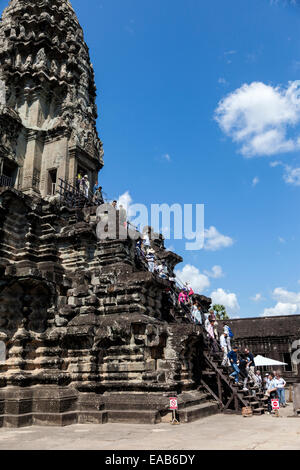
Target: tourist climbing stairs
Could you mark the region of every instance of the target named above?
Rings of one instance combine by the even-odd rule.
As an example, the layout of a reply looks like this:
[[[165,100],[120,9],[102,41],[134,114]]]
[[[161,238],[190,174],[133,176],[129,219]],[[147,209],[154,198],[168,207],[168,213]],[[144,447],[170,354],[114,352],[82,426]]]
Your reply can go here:
[[[253,414],[258,415],[264,414],[265,409],[267,406],[267,399],[264,395],[263,391],[259,390],[248,381],[247,390],[243,390],[244,386],[241,382],[236,384],[229,375],[233,372],[231,368],[222,365],[223,356],[223,352],[212,352],[205,338],[204,344],[201,385],[217,402],[221,411],[225,413],[241,413],[243,408],[251,408]]]

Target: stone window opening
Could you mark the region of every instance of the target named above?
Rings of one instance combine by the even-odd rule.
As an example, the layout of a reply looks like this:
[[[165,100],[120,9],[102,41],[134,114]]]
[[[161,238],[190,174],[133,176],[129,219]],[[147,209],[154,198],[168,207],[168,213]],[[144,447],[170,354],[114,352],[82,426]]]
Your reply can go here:
[[[291,358],[291,355],[288,351],[288,353],[283,353],[283,362],[287,364],[284,366],[284,370],[287,372],[292,372],[293,370]]]
[[[12,187],[15,185],[18,173],[18,165],[15,163],[4,157],[4,158],[0,156],[0,173],[1,185],[3,186],[7,186]]]
[[[50,195],[52,196],[56,194],[57,180],[57,169],[51,169],[53,170],[49,170],[48,175],[48,195]]]

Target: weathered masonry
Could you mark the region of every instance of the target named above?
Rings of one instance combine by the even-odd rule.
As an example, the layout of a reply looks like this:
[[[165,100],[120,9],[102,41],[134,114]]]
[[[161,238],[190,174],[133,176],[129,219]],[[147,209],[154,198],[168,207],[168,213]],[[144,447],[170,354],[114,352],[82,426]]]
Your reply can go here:
[[[81,27],[69,0],[11,0],[0,21],[0,426],[27,426],[33,424],[57,425],[116,422],[155,423],[170,419],[169,397],[178,397],[180,422],[186,422],[221,411],[239,412],[243,406],[251,406],[256,414],[264,413],[263,396],[247,396],[230,382],[227,371],[221,365],[221,353],[212,354],[201,327],[191,322],[189,314],[175,301],[170,301],[171,281],[162,279],[149,272],[139,258],[134,236],[123,236],[97,238],[95,201],[79,194],[75,182],[77,174],[86,175],[92,187],[103,164],[103,151],[96,127],[97,112],[95,102],[96,92],[93,70]],[[162,235],[154,234],[151,244],[157,260],[165,260],[171,275],[182,258],[165,249]],[[196,296],[205,314],[210,308],[211,298]],[[117,220],[123,219],[118,210]],[[127,227],[129,235],[133,228]]]
[[[169,396],[178,396],[182,420],[194,419],[218,411],[216,403],[201,386],[199,357],[203,340],[201,330],[170,305],[167,293],[169,283],[152,275],[137,260],[134,240],[130,238],[98,241],[96,235],[96,208],[91,205],[66,205],[66,191],[57,197],[59,180],[74,186],[77,173],[87,176],[93,186],[103,165],[103,150],[95,125],[97,114],[95,102],[96,93],[93,70],[81,28],[69,0],[12,0],[4,11],[0,25],[0,332],[2,358],[0,369],[0,425],[17,426],[32,424],[104,423],[108,421],[159,422],[168,414]],[[182,258],[165,250],[162,237],[158,235],[152,243],[158,259],[165,259],[171,272]],[[199,297],[204,311],[209,308],[210,299]]]
[[[2,18],[0,30],[0,123],[1,127],[0,144],[0,173],[3,183],[29,194],[36,194],[44,197],[55,193],[57,183],[60,178],[74,182],[77,172],[85,172],[93,184],[97,179],[97,175],[103,164],[103,150],[96,128],[97,109],[95,103],[96,92],[93,69],[90,61],[88,49],[83,38],[83,33],[69,1],[27,1],[17,0],[11,1]]]

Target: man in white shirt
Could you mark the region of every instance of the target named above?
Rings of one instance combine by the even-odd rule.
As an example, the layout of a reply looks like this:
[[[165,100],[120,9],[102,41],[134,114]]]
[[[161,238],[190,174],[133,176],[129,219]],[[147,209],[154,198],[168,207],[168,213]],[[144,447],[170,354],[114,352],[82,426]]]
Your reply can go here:
[[[267,384],[269,385],[265,394],[268,398],[268,413],[269,415],[272,411],[272,399],[274,399],[278,397],[277,392],[277,387],[275,379],[273,375],[274,374],[269,374],[268,380]]]
[[[223,355],[222,366],[230,366],[230,362],[228,356],[228,352],[232,349],[229,349],[228,344],[227,338],[228,336],[226,332],[224,330],[224,332],[220,337],[220,345],[223,352]]]
[[[278,372],[275,377],[275,382],[277,389],[277,393],[279,400],[280,406],[284,407],[286,406],[285,393],[285,388],[286,382],[281,376]]]

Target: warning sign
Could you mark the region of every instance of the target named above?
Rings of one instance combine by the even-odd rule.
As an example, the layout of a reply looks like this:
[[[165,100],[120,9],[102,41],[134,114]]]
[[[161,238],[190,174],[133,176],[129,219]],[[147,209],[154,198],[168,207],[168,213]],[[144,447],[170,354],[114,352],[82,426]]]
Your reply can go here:
[[[279,400],[277,399],[273,399],[271,400],[272,404],[272,409],[274,410],[278,410],[280,409]]]
[[[172,397],[171,399],[170,397],[170,410],[177,410],[178,408],[178,404],[177,399],[176,397]]]

